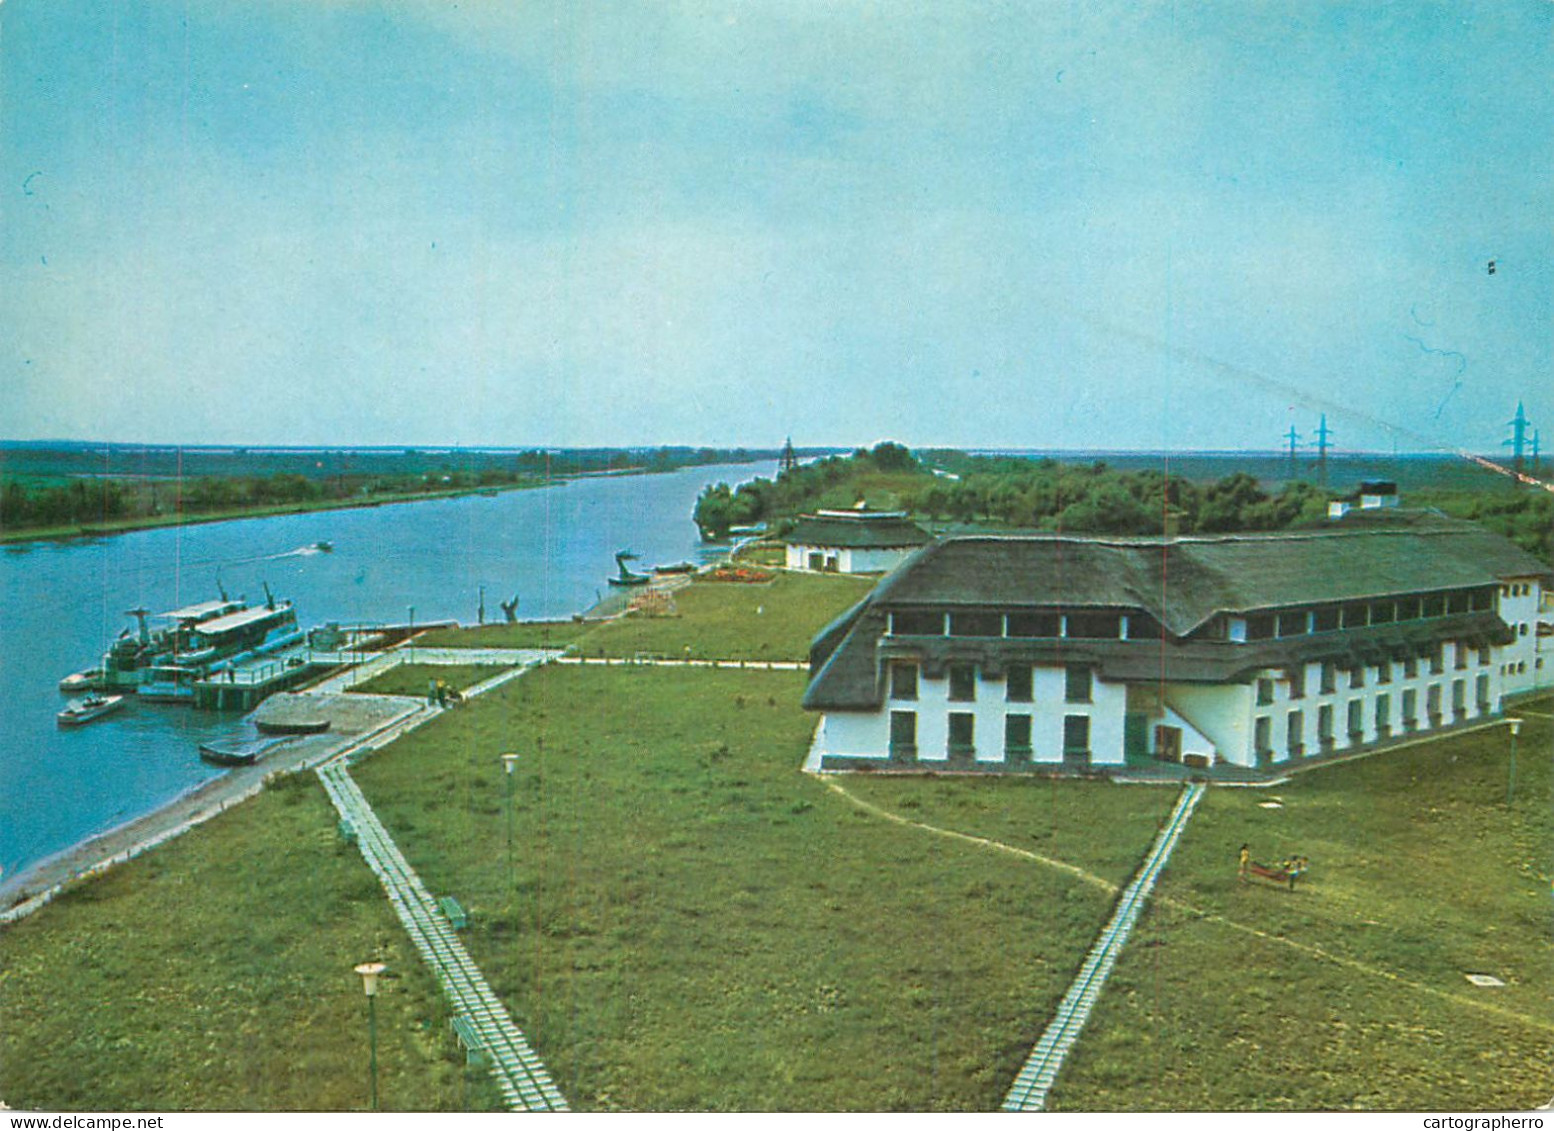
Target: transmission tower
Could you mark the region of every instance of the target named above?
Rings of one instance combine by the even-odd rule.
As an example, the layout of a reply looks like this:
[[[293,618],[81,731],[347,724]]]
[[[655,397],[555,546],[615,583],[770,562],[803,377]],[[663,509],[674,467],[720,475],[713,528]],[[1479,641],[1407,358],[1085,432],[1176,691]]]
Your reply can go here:
[[[1519,481],[1523,468],[1523,460],[1528,422],[1526,418],[1523,403],[1519,401],[1515,416],[1507,425],[1512,428],[1512,438],[1502,442],[1502,446],[1510,446],[1513,450],[1513,470]]]
[[[1288,454],[1289,461],[1293,465],[1296,460],[1297,447],[1300,445],[1299,434],[1292,424],[1285,438],[1287,439],[1289,447]]]
[[[791,437],[787,437],[780,456],[778,475],[798,469],[798,460],[791,441]]]
[[[1327,486],[1327,455],[1331,433],[1327,426],[1325,412],[1320,417],[1319,427],[1316,431],[1318,454],[1319,483],[1324,490]]]

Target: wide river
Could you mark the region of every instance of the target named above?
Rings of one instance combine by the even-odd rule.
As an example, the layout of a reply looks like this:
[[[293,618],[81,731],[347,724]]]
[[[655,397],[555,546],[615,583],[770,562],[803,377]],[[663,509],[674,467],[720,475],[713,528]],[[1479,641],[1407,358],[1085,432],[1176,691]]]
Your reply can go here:
[[[125,611],[139,606],[158,613],[216,597],[218,580],[230,595],[261,602],[265,582],[279,598],[294,601],[303,628],[326,623],[406,623],[445,620],[475,623],[483,585],[487,622],[503,619],[498,603],[518,595],[520,619],[556,619],[586,610],[605,592],[617,549],[635,549],[643,566],[696,559],[700,543],[690,513],[703,486],[773,474],[770,463],[692,468],[660,475],[584,479],[544,489],[135,532],[110,537],[6,546],[0,557],[0,874],[9,875],[97,833],[142,815],[221,772],[198,760],[198,742],[242,729],[239,717],[135,702],[114,715],[81,728],[59,729],[54,718],[66,699],[56,688],[63,675],[95,665],[104,648],[132,622]],[[332,554],[312,548],[323,540],[333,544]]]

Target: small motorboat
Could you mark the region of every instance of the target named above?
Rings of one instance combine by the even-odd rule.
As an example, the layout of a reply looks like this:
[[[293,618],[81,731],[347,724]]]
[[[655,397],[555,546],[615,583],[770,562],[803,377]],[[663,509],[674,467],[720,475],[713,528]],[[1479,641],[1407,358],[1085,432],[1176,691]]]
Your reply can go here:
[[[320,540],[314,544],[313,549],[319,552],[326,553],[332,553],[334,548],[332,542],[325,540]]]
[[[102,669],[97,668],[70,674],[63,678],[58,685],[60,691],[69,694],[94,691],[100,688],[103,678]]]
[[[606,578],[610,585],[624,587],[647,585],[652,579],[650,575],[639,574],[634,572],[627,567],[626,562],[638,559],[638,555],[628,550],[623,550],[615,555],[619,575]]]
[[[126,697],[119,695],[101,695],[93,693],[82,698],[70,701],[65,708],[56,714],[60,726],[78,726],[94,720],[110,713],[122,707]]]
[[[688,561],[671,564],[654,566],[655,575],[677,575],[694,573],[698,567],[694,563]]]

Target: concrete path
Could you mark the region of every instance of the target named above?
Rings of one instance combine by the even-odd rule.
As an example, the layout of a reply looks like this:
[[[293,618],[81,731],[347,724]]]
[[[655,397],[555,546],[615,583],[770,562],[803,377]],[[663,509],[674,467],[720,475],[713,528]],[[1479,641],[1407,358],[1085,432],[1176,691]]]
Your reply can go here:
[[[353,826],[362,855],[381,882],[399,918],[425,962],[431,968],[456,1016],[464,1019],[475,1036],[474,1051],[483,1055],[510,1109],[524,1111],[566,1111],[567,1105],[545,1068],[458,939],[450,922],[400,851],[349,774],[342,759],[319,768],[318,774],[342,818]]]
[[[724,659],[671,659],[648,656],[622,657],[588,657],[562,656],[554,662],[566,665],[593,666],[648,666],[704,668],[726,670],[733,669],[770,671],[775,670],[806,671],[810,668],[807,662]]]
[[[1111,918],[1088,955],[1078,975],[1060,1004],[1058,1011],[1017,1076],[1003,1104],[1003,1110],[1013,1112],[1043,1110],[1048,1093],[1072,1045],[1076,1041],[1142,909],[1181,832],[1207,787],[1201,782],[1185,787],[1168,821],[1155,840],[1138,874],[1123,892]]]

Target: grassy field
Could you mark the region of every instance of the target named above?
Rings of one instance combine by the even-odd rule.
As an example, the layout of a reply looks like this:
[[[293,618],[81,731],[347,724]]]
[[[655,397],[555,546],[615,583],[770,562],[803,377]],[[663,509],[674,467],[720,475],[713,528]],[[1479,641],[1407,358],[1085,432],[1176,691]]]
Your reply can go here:
[[[555,622],[523,622],[512,624],[490,624],[472,627],[435,629],[417,636],[417,643],[430,647],[497,648],[565,648],[597,626],[580,622],[559,621]]]
[[[419,730],[357,769],[358,779],[416,867],[435,890],[453,892],[475,915],[468,945],[576,1108],[634,1110],[958,1110],[995,1108],[1108,913],[1108,888],[1041,863],[884,819],[798,771],[814,720],[795,707],[803,675],[694,669],[540,669]],[[1065,794],[1028,782],[929,797],[931,782],[901,780],[856,783],[871,803],[1023,840],[1122,878],[1149,844],[1174,792],[1086,786]],[[523,757],[513,781],[514,865],[509,877],[504,782],[497,754],[511,748]]]
[[[805,660],[814,634],[868,594],[874,579],[783,573],[766,585],[700,581],[674,594],[677,615],[666,617],[633,616],[604,624],[577,642],[578,651],[584,655],[632,656],[641,653],[671,658],[718,658],[760,660]]]
[[[368,1107],[366,1003],[354,965],[375,957],[395,974],[378,996],[380,1106],[392,1110],[452,1110],[468,1105],[489,1109],[496,1100],[484,1074],[468,1077],[450,1036],[440,995],[355,849],[338,841],[334,810],[314,776],[296,777],[215,820],[75,890],[21,922],[0,930],[0,1098],[13,1107],[97,1111],[349,1110]]]
[[[461,692],[506,670],[504,665],[482,664],[458,664],[454,665],[402,663],[364,682],[348,687],[347,691],[368,694],[397,695],[426,699],[430,682],[440,680],[452,689]]]
[[[1503,725],[1305,774],[1271,793],[1283,807],[1263,808],[1270,791],[1212,790],[1189,825],[1149,910],[1052,1096],[1053,1109],[1414,1110],[1518,1109],[1546,1103],[1554,1092],[1554,946],[1549,930],[1554,848],[1549,719],[1529,716],[1520,738],[1515,805],[1506,809],[1509,742]],[[1235,851],[1246,841],[1257,860],[1305,852],[1313,869],[1296,891],[1236,881]],[[1496,989],[1471,986],[1466,973],[1491,974],[1507,984]]]

